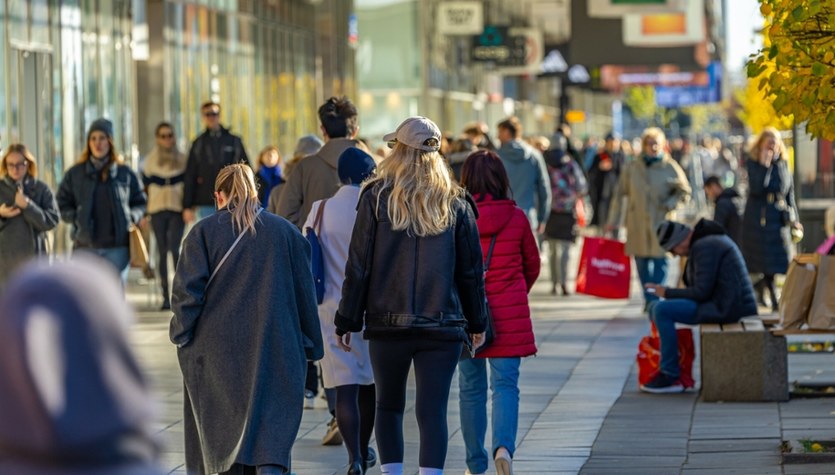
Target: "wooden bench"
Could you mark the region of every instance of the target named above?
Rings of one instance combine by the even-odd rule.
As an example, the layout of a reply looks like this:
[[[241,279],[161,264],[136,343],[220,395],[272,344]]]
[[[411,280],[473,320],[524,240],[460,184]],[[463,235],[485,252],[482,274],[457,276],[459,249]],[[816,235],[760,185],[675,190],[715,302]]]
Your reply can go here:
[[[789,399],[787,346],[785,337],[767,329],[760,317],[746,317],[736,324],[700,324],[701,346],[701,359],[702,399],[707,402],[726,401],[785,401]]]

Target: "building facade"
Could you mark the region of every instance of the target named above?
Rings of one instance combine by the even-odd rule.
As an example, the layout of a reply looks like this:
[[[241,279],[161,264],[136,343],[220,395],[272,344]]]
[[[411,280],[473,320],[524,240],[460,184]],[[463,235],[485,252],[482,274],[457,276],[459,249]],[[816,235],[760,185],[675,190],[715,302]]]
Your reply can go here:
[[[223,123],[242,136],[251,157],[267,144],[276,144],[289,155],[298,136],[319,132],[315,109],[329,95],[356,95],[353,51],[348,44],[348,19],[353,7],[351,0],[8,0],[0,3],[0,146],[22,141],[37,157],[41,178],[55,189],[66,169],[74,163],[83,149],[88,125],[101,116],[114,121],[114,146],[135,165],[154,144],[153,129],[159,121],[169,121],[175,126],[181,148],[185,149],[201,131],[199,104],[215,99],[223,108]]]
[[[494,133],[497,122],[510,115],[517,115],[522,120],[526,134],[552,134],[559,117],[557,103],[559,94],[553,78],[538,78],[536,74],[507,74],[491,64],[473,61],[471,55],[472,35],[443,33],[438,24],[438,12],[444,2],[440,0],[356,0],[356,9],[359,26],[356,74],[360,93],[358,102],[362,125],[360,134],[379,145],[381,135],[392,130],[405,117],[418,114],[432,118],[443,130],[459,134],[467,123],[483,120]],[[529,25],[530,12],[524,2],[483,1],[484,24],[511,26]]]

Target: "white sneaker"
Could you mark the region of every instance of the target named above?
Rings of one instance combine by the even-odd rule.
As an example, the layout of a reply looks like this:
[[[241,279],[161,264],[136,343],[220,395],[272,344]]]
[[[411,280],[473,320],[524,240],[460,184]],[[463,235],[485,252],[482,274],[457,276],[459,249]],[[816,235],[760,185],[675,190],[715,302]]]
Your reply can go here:
[[[512,464],[512,458],[506,448],[500,447],[497,451],[494,460],[497,475],[513,475]]]
[[[304,409],[313,409],[315,406],[315,397],[311,391],[305,391],[304,402]]]
[[[469,471],[469,469],[468,469],[466,470],[465,471],[465,475],[486,475],[486,472],[483,472],[475,474]]]

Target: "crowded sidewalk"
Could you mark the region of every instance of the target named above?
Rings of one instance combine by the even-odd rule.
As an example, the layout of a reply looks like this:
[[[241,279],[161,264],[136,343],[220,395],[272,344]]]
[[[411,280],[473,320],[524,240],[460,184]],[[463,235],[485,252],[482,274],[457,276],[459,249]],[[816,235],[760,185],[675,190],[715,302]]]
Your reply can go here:
[[[547,275],[543,275],[530,294],[538,350],[537,356],[523,359],[520,382],[521,396],[518,449],[514,458],[514,473],[596,474],[835,474],[835,464],[781,465],[780,444],[782,439],[835,438],[835,404],[832,399],[793,399],[785,403],[701,403],[695,390],[677,395],[649,395],[638,392],[635,358],[639,340],[649,332],[649,323],[642,311],[636,282],[630,300],[606,300],[576,295],[556,298],[548,293]],[[132,331],[132,341],[151,380],[159,405],[158,428],[164,445],[163,468],[171,473],[184,474],[182,407],[183,388],[174,345],[167,340],[170,315],[153,310],[158,307],[154,283],[139,283],[133,274],[127,295],[138,311],[137,323]],[[293,452],[293,473],[322,475],[345,473],[346,449],[320,445],[331,417],[324,400],[317,398],[314,409],[305,411]],[[831,353],[789,355],[789,381],[835,381]],[[464,474],[464,445],[461,439],[456,378],[453,382],[448,417],[450,443],[444,473]],[[414,414],[413,389],[407,403],[405,473],[417,473],[418,432]],[[698,381],[698,354],[693,368]],[[378,465],[368,472],[379,473]]]

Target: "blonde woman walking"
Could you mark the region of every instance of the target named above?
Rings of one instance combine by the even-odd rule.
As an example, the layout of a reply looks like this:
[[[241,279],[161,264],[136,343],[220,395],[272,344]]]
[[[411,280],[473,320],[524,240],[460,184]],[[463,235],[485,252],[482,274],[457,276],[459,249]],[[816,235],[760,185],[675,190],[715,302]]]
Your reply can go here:
[[[657,226],[666,219],[674,219],[674,211],[689,199],[691,189],[685,173],[666,151],[666,137],[659,128],[647,128],[641,136],[642,154],[638,159],[628,162],[621,173],[616,191],[612,198],[607,229],[610,233],[616,231],[624,219],[627,232],[625,248],[626,254],[634,257],[642,288],[646,289],[646,284],[656,284],[663,285],[667,277],[668,264],[665,251],[660,245],[656,233]],[[644,289],[645,312],[650,304],[660,298],[654,294]]]
[[[778,311],[778,299],[774,279],[776,274],[786,274],[793,245],[791,235],[792,229],[802,231],[795,199],[792,175],[788,166],[786,150],[778,130],[767,127],[758,137],[745,159],[745,164],[748,180],[748,193],[743,220],[741,249],[749,271],[763,276],[754,286],[759,304],[765,307],[764,292],[769,291],[771,308]]]
[[[410,367],[414,364],[417,385],[416,412],[420,429],[420,475],[442,475],[448,444],[447,409],[450,386],[464,342],[471,339],[476,347],[482,343],[485,326],[483,267],[474,203],[456,183],[440,154],[441,132],[430,119],[412,116],[384,138],[392,148],[392,152],[378,168],[376,176],[365,183],[359,201],[340,304],[335,319],[336,331],[346,348],[351,346],[351,333],[365,330],[377,391],[375,431],[383,474],[402,474],[404,454],[403,427],[407,383]]]
[[[320,359],[323,353],[315,293],[310,267],[310,247],[297,228],[282,218],[261,211],[252,171],[247,165],[235,164],[222,169],[215,180],[214,193],[218,212],[209,218],[197,222],[185,241],[173,285],[172,305],[174,313],[170,328],[170,339],[176,345],[185,386],[185,438],[186,472],[191,473],[272,475],[289,472],[291,450],[301,422],[306,361]]]

